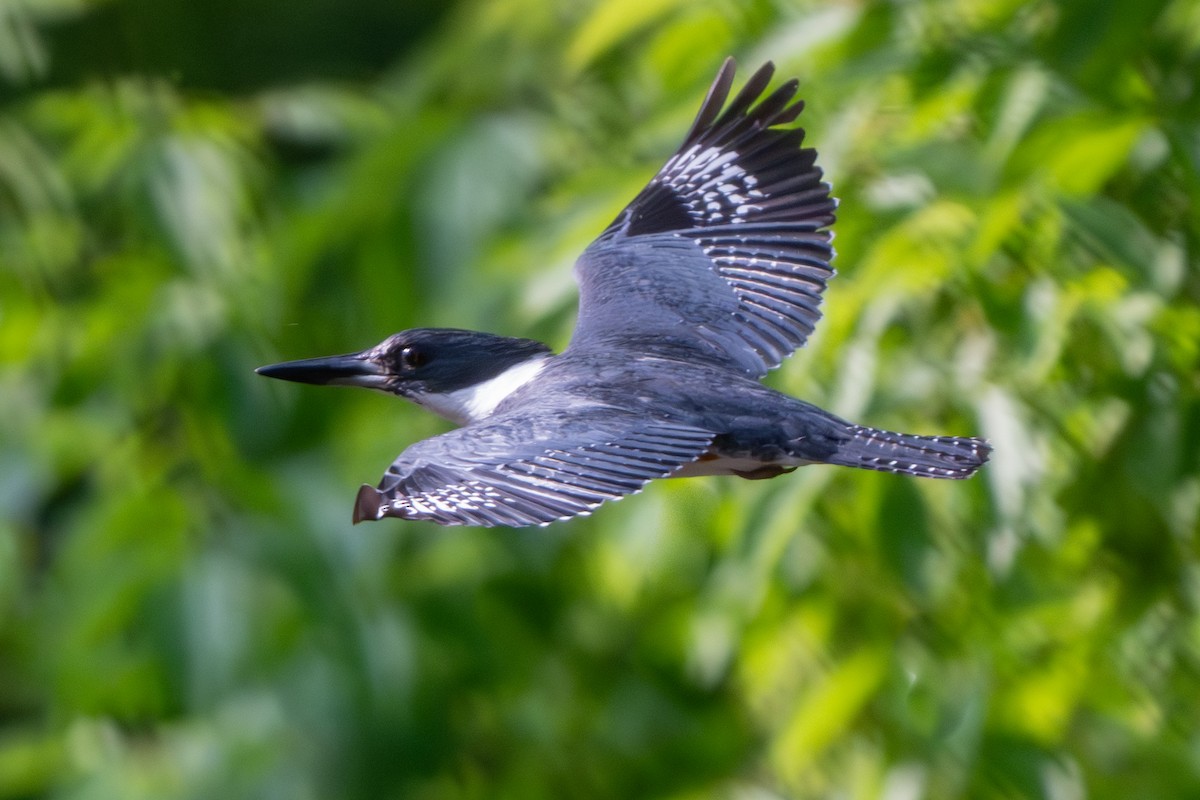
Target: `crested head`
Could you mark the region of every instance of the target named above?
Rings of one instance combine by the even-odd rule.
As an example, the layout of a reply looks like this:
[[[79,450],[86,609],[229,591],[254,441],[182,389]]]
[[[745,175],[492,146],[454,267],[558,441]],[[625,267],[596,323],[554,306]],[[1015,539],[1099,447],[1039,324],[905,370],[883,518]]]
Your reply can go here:
[[[455,422],[466,424],[489,414],[503,398],[534,376],[552,352],[548,346],[538,341],[459,329],[416,328],[394,334],[375,346],[358,353],[288,362],[262,367],[255,371],[269,377],[314,384],[361,386],[403,396]]]
[[[487,381],[524,362],[545,359],[552,351],[543,343],[533,340],[459,329],[437,328],[415,328],[395,334],[364,353],[365,357],[380,364],[394,380],[389,390],[407,397],[414,393],[437,394],[452,392]]]

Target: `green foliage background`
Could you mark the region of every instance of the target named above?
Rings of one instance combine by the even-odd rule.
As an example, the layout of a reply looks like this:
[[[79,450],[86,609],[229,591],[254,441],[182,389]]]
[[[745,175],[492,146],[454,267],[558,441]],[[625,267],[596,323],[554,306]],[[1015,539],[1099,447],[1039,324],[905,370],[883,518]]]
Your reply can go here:
[[[443,6],[393,3],[2,0],[0,33],[0,798],[983,798],[1200,797],[1200,271],[1200,5],[1192,0],[966,0],[819,2],[465,0]],[[408,443],[444,429],[441,422],[385,396],[272,383],[251,373],[260,363],[361,349],[406,326],[454,325],[567,342],[575,303],[571,261],[676,146],[722,57],[733,53],[746,73],[766,58],[802,80],[805,125],[842,203],[827,316],[810,345],[769,378],[775,386],[872,425],[925,433],[984,434],[996,445],[994,460],[973,482],[944,484],[814,466],[770,483],[720,479],[662,482],[589,518],[533,530],[446,529],[392,521],[350,528],[351,498]]]

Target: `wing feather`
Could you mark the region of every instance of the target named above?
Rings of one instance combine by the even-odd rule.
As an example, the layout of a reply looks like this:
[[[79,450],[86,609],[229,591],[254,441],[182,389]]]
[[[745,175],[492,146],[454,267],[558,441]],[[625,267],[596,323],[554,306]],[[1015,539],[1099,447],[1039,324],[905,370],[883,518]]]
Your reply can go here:
[[[520,526],[548,524],[553,521],[587,514],[602,503],[640,491],[648,481],[668,475],[702,455],[714,434],[700,429],[662,422],[607,407],[576,415],[502,416],[414,444],[393,463],[377,487],[363,486],[355,506],[354,522],[388,516],[432,521],[444,525]]]
[[[760,376],[805,343],[821,316],[819,308],[826,283],[834,274],[831,226],[836,206],[812,148],[803,148],[804,129],[777,127],[795,121],[804,103],[794,99],[799,85],[792,79],[764,97],[775,68],[769,63],[757,71],[727,106],[734,70],[732,59],[725,61],[680,149],[580,258],[576,266],[581,289],[580,314],[572,346],[613,346],[613,339],[630,338],[643,341],[661,335],[666,325],[675,339],[688,339],[749,375]]]

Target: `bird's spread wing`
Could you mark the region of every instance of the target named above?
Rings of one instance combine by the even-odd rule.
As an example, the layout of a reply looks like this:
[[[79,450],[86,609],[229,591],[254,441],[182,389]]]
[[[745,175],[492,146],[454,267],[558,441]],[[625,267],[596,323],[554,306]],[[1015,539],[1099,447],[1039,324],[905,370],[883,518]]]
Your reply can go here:
[[[466,427],[413,444],[391,465],[377,488],[363,485],[355,505],[354,522],[388,516],[431,521],[444,525],[519,526],[538,525],[589,513],[603,502],[640,491],[649,480],[666,476],[702,455],[713,437],[710,432],[670,423],[649,421],[643,416],[605,407],[595,407],[590,411],[549,415],[500,415],[486,423]]]
[[[749,375],[762,376],[805,342],[820,316],[819,305],[826,282],[833,274],[831,240],[836,203],[815,162],[816,150],[802,148],[803,129],[777,127],[794,121],[804,104],[794,100],[798,85],[794,79],[762,98],[775,68],[769,63],[760,69],[723,111],[735,70],[728,59],[715,80],[681,148],[580,258],[575,267],[581,291],[579,320],[573,342],[604,341],[623,335],[659,336],[665,331],[687,336]]]

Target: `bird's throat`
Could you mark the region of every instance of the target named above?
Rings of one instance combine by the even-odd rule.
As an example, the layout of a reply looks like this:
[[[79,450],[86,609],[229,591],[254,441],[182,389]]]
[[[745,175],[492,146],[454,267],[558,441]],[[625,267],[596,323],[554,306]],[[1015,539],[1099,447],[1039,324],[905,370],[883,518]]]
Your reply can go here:
[[[493,377],[480,383],[450,392],[439,394],[415,393],[409,397],[416,403],[438,415],[459,425],[468,425],[490,417],[502,402],[516,391],[534,379],[546,366],[549,357],[541,357],[527,360],[513,366]]]

